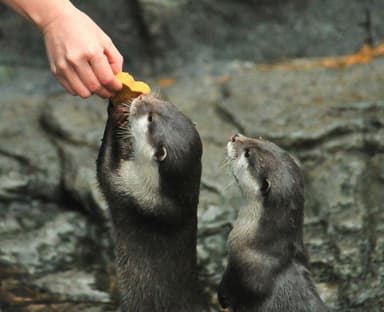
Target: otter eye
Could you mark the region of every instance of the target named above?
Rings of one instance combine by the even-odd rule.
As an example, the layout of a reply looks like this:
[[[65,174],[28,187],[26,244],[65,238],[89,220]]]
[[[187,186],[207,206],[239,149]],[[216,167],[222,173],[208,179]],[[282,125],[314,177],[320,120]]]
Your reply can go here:
[[[149,113],[148,114],[148,122],[152,122],[153,121],[153,117],[151,112]]]
[[[266,179],[263,179],[262,184],[260,188],[260,192],[261,191],[263,195],[265,195],[270,191],[271,187],[271,183],[269,179],[268,178],[264,178]]]
[[[245,158],[249,158],[250,154],[250,151],[247,147],[244,151],[244,156]]]
[[[166,159],[167,155],[167,150],[163,145],[155,154],[156,160],[160,161],[164,161]]]

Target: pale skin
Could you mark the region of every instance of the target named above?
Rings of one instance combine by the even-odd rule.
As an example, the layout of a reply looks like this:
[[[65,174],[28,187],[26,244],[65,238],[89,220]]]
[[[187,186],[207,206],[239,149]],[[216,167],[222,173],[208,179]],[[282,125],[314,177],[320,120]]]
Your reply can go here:
[[[68,0],[0,0],[38,27],[43,34],[51,71],[61,84],[70,94],[79,96],[86,99],[94,93],[104,98],[110,98],[123,87],[114,75],[122,71],[123,58],[110,39],[93,20],[77,8]]]

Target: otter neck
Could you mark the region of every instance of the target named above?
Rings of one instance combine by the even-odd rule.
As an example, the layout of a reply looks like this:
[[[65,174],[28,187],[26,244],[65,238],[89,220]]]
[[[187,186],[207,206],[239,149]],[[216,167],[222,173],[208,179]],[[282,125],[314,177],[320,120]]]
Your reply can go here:
[[[229,236],[229,243],[231,247],[231,250],[235,249],[234,250],[245,247],[253,242],[257,234],[258,229],[260,220],[262,213],[262,207],[258,201],[249,201],[239,209],[237,218],[235,222],[232,230]]]
[[[264,200],[256,198],[248,198],[246,204],[241,207],[229,237],[230,250],[234,255],[239,254],[243,250],[251,250],[254,252],[273,256],[282,260],[292,258],[296,256],[305,262],[304,247],[302,231],[302,207],[295,207],[295,210],[281,205],[288,205],[280,202],[281,206],[272,205]]]

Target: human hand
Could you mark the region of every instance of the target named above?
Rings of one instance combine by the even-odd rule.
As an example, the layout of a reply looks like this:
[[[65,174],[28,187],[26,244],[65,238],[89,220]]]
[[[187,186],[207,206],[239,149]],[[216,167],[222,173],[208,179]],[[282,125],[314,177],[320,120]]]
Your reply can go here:
[[[57,15],[50,21],[44,25],[41,29],[43,33],[51,70],[55,76],[65,89],[73,95],[78,95],[85,99],[94,93],[105,98],[109,98],[122,88],[122,84],[116,79],[115,74],[122,71],[123,58],[108,36],[85,14],[76,8],[72,7]]]

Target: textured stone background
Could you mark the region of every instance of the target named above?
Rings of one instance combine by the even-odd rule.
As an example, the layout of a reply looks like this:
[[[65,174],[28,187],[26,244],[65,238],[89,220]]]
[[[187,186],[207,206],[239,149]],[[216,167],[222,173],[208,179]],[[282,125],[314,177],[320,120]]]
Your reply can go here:
[[[384,298],[384,58],[377,58],[373,62],[344,69],[322,69],[303,65],[313,63],[313,57],[341,55],[356,52],[369,36],[376,45],[384,38],[384,2],[349,0],[250,0],[246,1],[192,0],[118,0],[111,3],[104,1],[73,1],[97,21],[112,37],[125,56],[127,70],[150,83],[162,96],[175,104],[196,122],[204,143],[203,174],[199,212],[199,257],[202,279],[212,292],[225,267],[225,243],[240,202],[239,193],[225,164],[225,144],[230,135],[236,132],[269,138],[293,153],[301,161],[306,180],[305,240],[311,256],[311,268],[320,294],[332,311],[382,311]],[[84,100],[66,95],[48,72],[41,35],[28,24],[4,7],[0,6],[0,305],[0,311],[116,311],[117,305],[108,218],[95,181],[95,160],[106,118],[106,102],[96,97]],[[267,68],[258,64],[278,61],[302,65],[295,70]],[[365,27],[367,8],[371,15],[372,23],[370,31]]]

